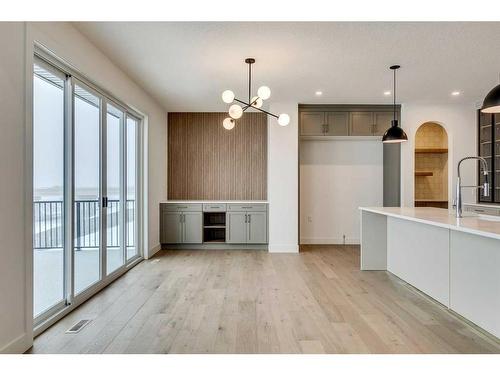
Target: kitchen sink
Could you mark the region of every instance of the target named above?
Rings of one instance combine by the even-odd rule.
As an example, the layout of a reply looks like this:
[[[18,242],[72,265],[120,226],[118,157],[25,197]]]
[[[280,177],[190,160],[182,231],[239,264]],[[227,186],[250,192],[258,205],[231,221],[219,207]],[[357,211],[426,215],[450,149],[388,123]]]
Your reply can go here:
[[[495,221],[500,222],[500,216],[488,215],[481,215],[483,214],[478,215],[478,217],[480,220],[492,221]]]

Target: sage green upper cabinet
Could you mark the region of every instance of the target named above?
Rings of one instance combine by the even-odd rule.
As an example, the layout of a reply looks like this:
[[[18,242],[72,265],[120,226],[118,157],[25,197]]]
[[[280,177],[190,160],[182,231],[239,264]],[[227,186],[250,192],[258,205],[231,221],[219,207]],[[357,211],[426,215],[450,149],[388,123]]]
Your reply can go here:
[[[332,136],[347,136],[349,133],[349,112],[326,112],[325,115],[326,124],[325,135]]]
[[[343,137],[347,136],[378,137],[382,136],[391,125],[391,121],[393,118],[393,110],[392,106],[386,105],[304,105],[304,107],[299,106],[300,122],[300,135],[304,141],[311,140],[318,140],[317,136]],[[400,105],[396,109],[396,115],[399,120],[400,114]]]
[[[391,122],[393,119],[393,112],[373,112],[374,120],[373,135],[378,136],[382,136],[385,132],[391,126]]]
[[[301,112],[301,120],[300,125],[301,123],[300,131],[301,135],[324,135],[325,131],[325,112]]]
[[[329,136],[347,136],[349,128],[349,112],[321,112],[301,112],[301,135],[308,136],[316,136],[320,135]]]
[[[373,112],[350,112],[350,132],[349,132],[351,136],[373,136],[374,120]]]

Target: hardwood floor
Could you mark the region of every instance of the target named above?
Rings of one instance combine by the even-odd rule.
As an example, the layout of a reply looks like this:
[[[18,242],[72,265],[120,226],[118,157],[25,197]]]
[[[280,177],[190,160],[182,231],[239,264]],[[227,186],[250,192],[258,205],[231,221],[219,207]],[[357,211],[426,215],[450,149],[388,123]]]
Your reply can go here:
[[[162,251],[155,257],[139,265],[35,339],[31,353],[500,353],[500,344],[448,312],[445,308],[421,294],[396,277],[381,271],[359,271],[359,246],[308,246],[299,254],[271,254],[261,251]],[[79,334],[65,334],[66,330],[80,319],[93,319]]]

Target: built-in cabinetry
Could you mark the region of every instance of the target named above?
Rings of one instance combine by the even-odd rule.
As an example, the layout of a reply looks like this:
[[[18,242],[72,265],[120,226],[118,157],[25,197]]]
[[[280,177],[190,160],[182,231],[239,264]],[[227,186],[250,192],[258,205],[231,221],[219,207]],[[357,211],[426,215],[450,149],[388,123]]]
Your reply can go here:
[[[161,223],[160,238],[161,243],[178,243],[193,244],[202,243],[202,204],[162,204],[160,210],[161,216],[160,221]]]
[[[228,211],[226,214],[226,243],[239,243],[260,244],[267,243],[267,204],[244,205],[234,204],[228,204]]]
[[[208,244],[232,244],[236,245],[253,244],[268,244],[268,230],[267,203],[239,203],[211,202],[209,203],[160,203],[160,243],[174,245],[191,244],[203,245]]]
[[[329,106],[319,106],[315,108],[311,106],[300,109],[300,136],[382,136],[387,129],[391,126],[391,121],[393,118],[393,110],[385,106]],[[395,116],[399,117],[399,108]]]
[[[477,198],[478,202],[496,203],[500,203],[500,114],[489,114],[478,111],[478,150],[479,156],[485,158],[488,164],[489,179],[491,190],[488,197],[484,197],[482,189],[479,189]],[[484,177],[481,165],[478,165],[478,181],[481,186],[484,182]]]

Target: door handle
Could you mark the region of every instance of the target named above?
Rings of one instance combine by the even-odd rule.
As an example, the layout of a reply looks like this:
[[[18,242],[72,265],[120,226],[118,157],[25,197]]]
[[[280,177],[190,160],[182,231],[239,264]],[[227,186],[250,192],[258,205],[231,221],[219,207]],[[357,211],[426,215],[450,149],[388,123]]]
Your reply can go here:
[[[248,223],[251,223],[251,214],[248,214]]]
[[[249,215],[245,214],[245,223],[249,222],[247,220],[247,216]]]

